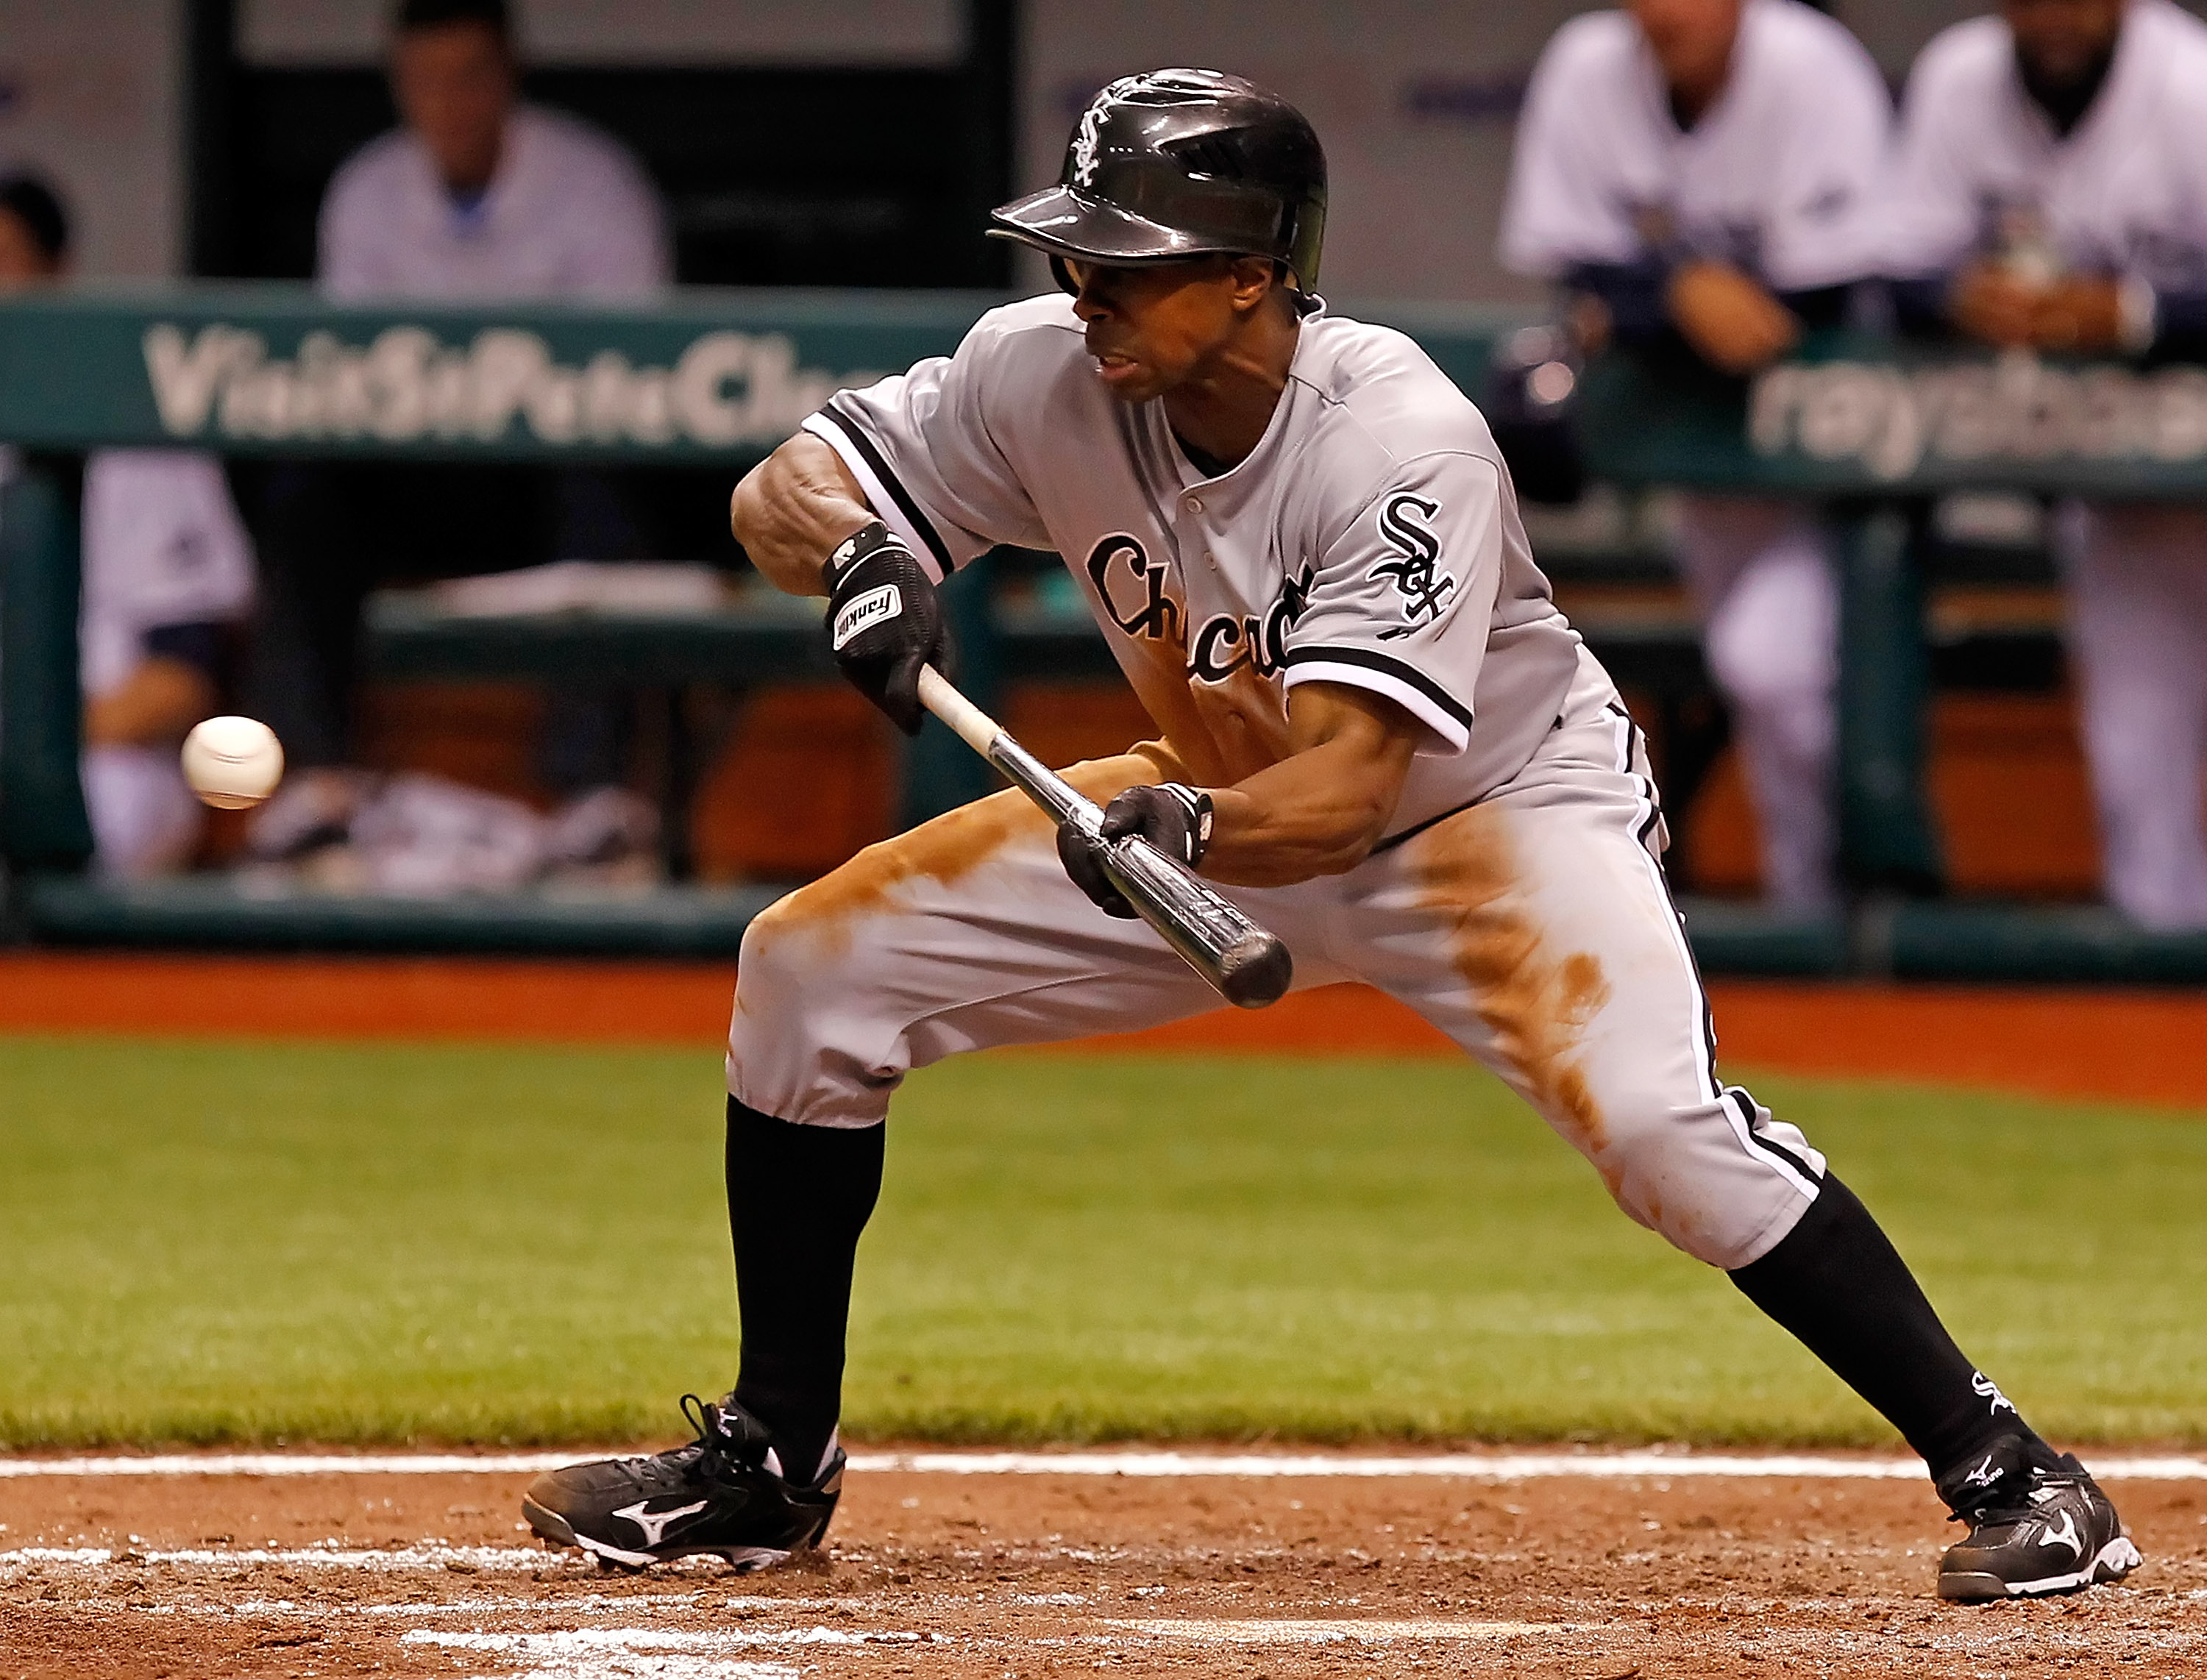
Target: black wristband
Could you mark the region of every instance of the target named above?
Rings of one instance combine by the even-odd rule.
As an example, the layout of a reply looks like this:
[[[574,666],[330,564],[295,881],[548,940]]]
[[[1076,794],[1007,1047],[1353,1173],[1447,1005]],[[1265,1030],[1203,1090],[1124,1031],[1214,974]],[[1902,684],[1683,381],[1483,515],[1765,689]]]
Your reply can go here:
[[[1187,806],[1188,820],[1187,846],[1187,854],[1181,859],[1192,870],[1199,865],[1208,850],[1212,834],[1215,814],[1213,800],[1208,792],[1176,782],[1160,784],[1160,789],[1181,801]]]
[[[876,552],[885,547],[906,548],[890,532],[883,521],[876,518],[837,543],[823,561],[822,577],[831,595],[851,570]]]
[[[1214,815],[1213,801],[1207,792],[1180,782],[1139,785],[1119,793],[1106,807],[1099,836],[1107,842],[1138,834],[1169,858],[1192,870],[1199,865],[1211,842]]]

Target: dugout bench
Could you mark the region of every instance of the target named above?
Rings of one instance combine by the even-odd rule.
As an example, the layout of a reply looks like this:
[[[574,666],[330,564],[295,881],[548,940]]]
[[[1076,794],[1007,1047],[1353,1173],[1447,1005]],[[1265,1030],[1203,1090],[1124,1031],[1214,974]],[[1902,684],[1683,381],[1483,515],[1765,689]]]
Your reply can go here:
[[[649,897],[398,900],[303,893],[256,899],[216,878],[116,888],[83,876],[90,842],[77,776],[76,511],[68,490],[72,458],[100,445],[180,445],[246,456],[725,466],[732,481],[837,387],[948,350],[992,297],[960,294],[685,292],[659,309],[336,308],[296,285],[195,285],[43,293],[0,302],[0,437],[26,451],[0,510],[0,838],[15,924],[32,938],[114,942],[727,955],[771,890],[671,887]],[[1833,336],[1745,392],[1620,359],[1596,363],[1583,382],[1584,442],[1594,476],[1630,491],[1668,484],[1815,495],[1832,509],[1844,571],[1841,844],[1860,904],[1845,924],[1780,924],[1741,906],[1697,906],[1690,924],[1704,963],[1724,972],[2179,979],[2207,977],[2207,940],[2143,936],[2094,910],[2039,912],[1917,901],[1939,879],[1938,850],[1923,796],[1923,715],[1929,678],[1921,565],[1931,496],[1959,487],[2156,497],[2207,494],[2207,374],[1905,356],[1881,343]],[[368,628],[372,667],[386,675],[555,676],[578,667],[667,685],[707,680],[739,688],[829,672],[810,610],[752,598],[682,621],[445,619],[401,601],[380,606]],[[970,688],[986,703],[1006,679],[1102,677],[1114,669],[1099,637],[1077,616],[993,598],[985,565],[952,587]],[[1667,707],[1707,691],[1692,628],[1680,614],[1579,608],[1574,618],[1623,683]],[[1411,332],[1468,393],[1480,393],[1494,340],[1523,318],[1467,308],[1405,306],[1367,312]],[[985,768],[934,723],[905,756],[904,815],[918,818],[985,787]],[[1660,570],[1660,559],[1543,545],[1558,583]]]

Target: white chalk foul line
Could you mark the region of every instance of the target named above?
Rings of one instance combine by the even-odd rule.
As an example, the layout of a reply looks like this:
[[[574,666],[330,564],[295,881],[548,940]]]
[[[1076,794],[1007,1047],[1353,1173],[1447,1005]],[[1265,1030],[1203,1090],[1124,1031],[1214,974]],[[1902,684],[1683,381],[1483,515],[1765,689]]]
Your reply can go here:
[[[1210,1618],[1189,1619],[1110,1620],[1106,1625],[1158,1639],[1213,1645],[1386,1644],[1416,1641],[1474,1642],[1530,1635],[1556,1635],[1595,1631],[1581,1624],[1511,1621],[1456,1621],[1431,1618],[1307,1620]]]
[[[402,1635],[401,1643],[453,1652],[485,1653],[532,1665],[522,1680],[610,1680],[611,1677],[648,1677],[649,1680],[797,1680],[802,1671],[787,1664],[745,1660],[738,1654],[772,1648],[918,1645],[928,1637],[916,1632],[846,1630],[813,1627],[787,1629],[751,1629],[699,1632],[640,1629],[605,1629],[523,1634],[414,1629]]]
[[[929,1637],[918,1632],[897,1630],[847,1630],[816,1626],[794,1629],[696,1631],[641,1629],[578,1629],[541,1634],[411,1629],[401,1635],[401,1644],[516,1653],[526,1656],[555,1656],[602,1651],[679,1651],[711,1653],[768,1647],[839,1647],[918,1645]]]
[[[854,1457],[852,1468],[944,1475],[1057,1475],[1158,1479],[1211,1477],[1235,1480],[1312,1479],[1438,1479],[1505,1482],[1546,1478],[1636,1479],[1652,1476],[1786,1477],[1885,1480],[1922,1477],[1920,1462],[1799,1456],[1691,1456],[1681,1453],[1552,1454],[1486,1454],[1370,1456],[1152,1452],[1045,1453],[924,1452]]]
[[[530,1633],[413,1629],[402,1635],[402,1644],[453,1653],[484,1653],[531,1665],[520,1680],[610,1680],[613,1676],[674,1680],[796,1680],[799,1668],[742,1659],[744,1654],[771,1651],[792,1655],[823,1647],[885,1647],[894,1648],[976,1642],[913,1631],[816,1627],[685,1630],[613,1628]],[[1422,1619],[1110,1619],[1102,1625],[1145,1641],[1205,1647],[1382,1646],[1415,1642],[1463,1644],[1599,1631],[1577,1623]],[[1016,1642],[1032,1647],[1068,1645],[1124,1647],[1124,1639],[1090,1635],[1067,1640],[1044,1638]],[[990,1648],[1008,1641],[984,1635],[977,1643]]]
[[[416,1629],[404,1635],[401,1643],[492,1654],[534,1665],[512,1680],[611,1680],[614,1677],[655,1680],[798,1680],[801,1670],[788,1664],[733,1659],[727,1653],[769,1643],[854,1645],[868,1642],[866,1635],[816,1629],[818,1639],[792,1637],[775,1642],[757,1635],[697,1634],[630,1629],[577,1630],[541,1634],[446,1633]]]
[[[152,1476],[286,1477],[348,1474],[535,1474],[576,1461],[572,1452],[490,1455],[427,1454],[343,1455],[272,1454],[126,1456],[45,1459],[0,1459],[0,1478]]]
[[[927,1451],[853,1454],[852,1470],[948,1475],[1052,1475],[1084,1477],[1271,1479],[1432,1479],[1507,1482],[1543,1479],[1626,1480],[1691,1478],[1869,1480],[1920,1479],[1925,1472],[1917,1460],[1803,1454],[1704,1454],[1679,1450],[1374,1456],[1133,1451],[1102,1452]],[[588,1455],[566,1452],[521,1454],[202,1455],[0,1459],[0,1480],[55,1477],[296,1477],[356,1474],[535,1474]],[[2093,1456],[2090,1466],[2102,1480],[2207,1481],[2207,1457]]]
[[[420,1545],[380,1550],[344,1550],[332,1547],[141,1549],[123,1551],[104,1547],[27,1547],[0,1551],[0,1571],[36,1564],[82,1567],[143,1564],[190,1568],[266,1566],[369,1573],[409,1573],[440,1569],[460,1573],[524,1573],[561,1565],[561,1558],[540,1548]]]

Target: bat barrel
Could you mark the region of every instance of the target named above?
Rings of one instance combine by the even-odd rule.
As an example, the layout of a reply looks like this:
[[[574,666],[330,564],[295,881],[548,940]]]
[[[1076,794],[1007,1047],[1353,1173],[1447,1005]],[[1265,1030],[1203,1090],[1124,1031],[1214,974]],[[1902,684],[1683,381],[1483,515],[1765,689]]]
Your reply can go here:
[[[1109,844],[1101,856],[1106,873],[1142,918],[1220,992],[1240,1007],[1262,1007],[1283,995],[1292,980],[1292,960],[1284,945],[1224,898],[1181,870],[1142,838],[1132,836]]]

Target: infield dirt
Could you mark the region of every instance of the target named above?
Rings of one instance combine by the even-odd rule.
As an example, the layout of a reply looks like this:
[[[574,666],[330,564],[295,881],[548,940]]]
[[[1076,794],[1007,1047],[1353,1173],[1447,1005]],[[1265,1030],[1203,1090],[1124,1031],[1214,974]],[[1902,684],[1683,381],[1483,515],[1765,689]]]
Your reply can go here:
[[[2037,1604],[1955,1609],[1929,1596],[1935,1557],[1953,1533],[1921,1483],[1747,1479],[1465,1480],[954,1475],[880,1470],[853,1476],[826,1552],[751,1578],[702,1561],[637,1575],[607,1575],[516,1532],[521,1475],[29,1478],[0,1482],[0,1677],[407,1676],[657,1677],[657,1680],[774,1680],[802,1675],[1020,1677],[1091,1671],[1270,1677],[1420,1672],[1621,1680],[1625,1677],[2151,1675],[2207,1675],[2207,1484],[2109,1481],[2149,1561],[2131,1585]]]

